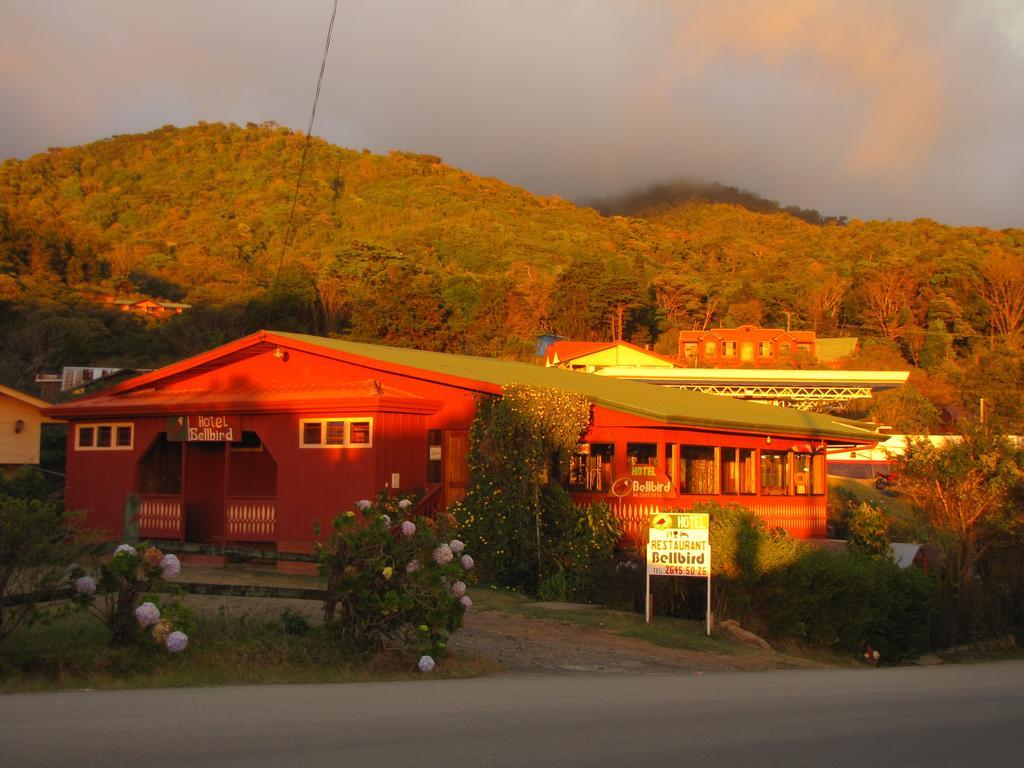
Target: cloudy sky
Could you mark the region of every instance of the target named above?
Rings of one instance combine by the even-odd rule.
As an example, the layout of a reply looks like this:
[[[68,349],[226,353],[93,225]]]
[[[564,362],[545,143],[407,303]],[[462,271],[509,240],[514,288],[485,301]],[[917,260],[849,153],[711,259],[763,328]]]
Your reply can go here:
[[[536,191],[579,200],[684,177],[741,186],[782,202],[858,218],[907,219],[926,216],[951,224],[1024,227],[1024,0],[341,0],[314,132],[339,145],[383,151],[394,148],[440,155],[451,164]],[[114,134],[206,121],[275,121],[300,130],[306,128],[333,0],[2,0],[0,9],[0,158],[23,158],[52,146],[75,145]]]

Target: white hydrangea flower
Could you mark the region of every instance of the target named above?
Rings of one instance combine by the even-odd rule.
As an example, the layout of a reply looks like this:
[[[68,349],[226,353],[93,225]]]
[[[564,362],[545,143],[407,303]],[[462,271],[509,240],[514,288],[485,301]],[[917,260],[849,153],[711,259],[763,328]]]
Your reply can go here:
[[[74,585],[76,591],[81,594],[88,596],[94,595],[96,591],[96,583],[93,577],[89,576],[84,576],[75,580]]]
[[[450,547],[446,544],[443,543],[434,549],[432,554],[433,558],[438,565],[444,565],[452,562],[454,556]]]
[[[434,660],[430,655],[425,655],[420,658],[417,666],[421,672],[426,673],[432,672],[435,668],[436,665]]]
[[[468,595],[463,595],[459,601],[466,610],[468,610],[472,607],[473,603],[471,599]]]
[[[449,544],[450,548],[455,555],[458,555],[462,553],[466,545],[462,541],[457,539],[453,539]]]
[[[406,573],[412,573],[421,570],[421,562],[417,559],[412,559],[406,566]]]
[[[164,578],[171,579],[175,578],[180,574],[181,566],[179,558],[173,554],[168,554],[163,557],[161,563],[162,575]]]
[[[403,510],[409,509],[412,505],[411,500],[407,499],[403,499],[398,502],[399,508]]]
[[[364,511],[372,506],[372,502],[368,499],[364,499],[356,502],[355,506],[360,510]]]
[[[391,517],[386,514],[382,514],[380,515],[381,519],[385,522],[385,525],[390,526],[392,523]]]
[[[467,586],[462,580],[456,581],[450,586],[450,591],[454,598],[460,598],[466,594]]]
[[[168,650],[173,653],[178,653],[182,651],[187,647],[188,641],[188,636],[184,633],[180,631],[175,631],[169,634],[165,642],[165,645]]]
[[[135,615],[141,627],[148,627],[154,625],[160,618],[160,612],[157,606],[151,602],[145,602],[136,608]]]
[[[129,544],[120,544],[115,550],[114,555],[115,557],[121,554],[125,554],[129,556],[134,556],[137,554],[137,550]]]
[[[407,520],[402,522],[401,528],[401,532],[403,536],[410,537],[415,534],[416,530],[416,525],[412,522]]]
[[[474,566],[474,559],[469,555],[467,554],[462,556],[460,560],[461,566],[466,570],[471,570]]]

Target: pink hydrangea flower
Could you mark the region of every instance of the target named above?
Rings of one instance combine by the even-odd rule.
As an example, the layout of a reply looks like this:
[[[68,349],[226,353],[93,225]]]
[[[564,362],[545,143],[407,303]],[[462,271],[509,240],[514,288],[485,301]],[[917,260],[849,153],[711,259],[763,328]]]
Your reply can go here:
[[[408,499],[403,499],[398,502],[399,509],[406,510],[412,506],[412,502]]]
[[[129,544],[121,544],[115,549],[114,554],[115,557],[122,554],[125,554],[129,556],[134,556],[137,554],[137,550]]]
[[[420,570],[421,566],[421,562],[417,559],[412,559],[406,566],[406,573],[412,573]]]
[[[160,617],[160,611],[154,603],[150,602],[145,602],[136,608],[135,615],[141,627],[148,627],[156,624]]]
[[[188,636],[184,633],[180,631],[174,631],[168,635],[165,644],[166,648],[173,653],[178,653],[182,651],[187,647],[188,641]]]
[[[474,561],[472,557],[468,554],[462,556],[460,560],[461,566],[466,570],[471,570],[474,566]]]
[[[76,591],[81,594],[88,596],[94,595],[96,591],[96,583],[93,577],[89,576],[84,576],[75,580],[74,585]]]
[[[432,672],[435,668],[436,665],[434,660],[430,655],[425,655],[420,658],[417,666],[421,672],[426,673]]]
[[[415,534],[416,530],[416,526],[413,522],[406,520],[401,525],[401,532],[403,536],[409,537]]]
[[[458,555],[462,553],[465,547],[465,543],[458,539],[454,539],[448,544],[453,554]]]
[[[456,581],[451,585],[450,590],[451,594],[456,598],[460,598],[467,593],[466,592],[467,587],[465,583],[461,581]]]
[[[173,554],[167,554],[162,559],[160,566],[162,570],[162,575],[164,578],[171,579],[175,578],[180,574],[181,566],[179,558]]]
[[[446,544],[441,544],[434,549],[432,554],[433,558],[438,565],[444,565],[452,562],[454,556],[450,547]]]
[[[472,607],[473,603],[471,599],[468,595],[464,595],[458,600],[467,611]]]

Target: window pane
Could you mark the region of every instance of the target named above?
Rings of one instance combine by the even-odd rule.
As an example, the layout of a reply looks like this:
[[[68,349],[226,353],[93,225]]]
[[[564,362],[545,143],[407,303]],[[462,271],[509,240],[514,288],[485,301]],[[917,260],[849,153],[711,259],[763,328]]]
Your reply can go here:
[[[787,452],[761,451],[761,485],[763,494],[783,495],[789,493],[789,479],[788,475],[789,465],[789,456]]]
[[[731,448],[721,448],[721,457],[722,494],[737,494],[739,490],[740,464],[738,458],[738,450]]]
[[[321,422],[306,422],[303,426],[303,430],[302,441],[304,445],[320,445],[322,441],[321,438]]]
[[[132,443],[132,426],[118,426],[116,430],[116,445],[120,447],[130,447]]]
[[[739,493],[744,494],[757,494],[757,485],[755,451],[752,449],[739,449],[739,462],[740,466],[739,479]]]
[[[93,447],[95,431],[93,427],[80,427],[78,434],[78,447]]]
[[[627,459],[630,466],[642,465],[647,466],[658,466],[658,445],[655,443],[627,443]]]
[[[716,351],[716,342],[710,341],[705,343],[705,356],[714,356]]]
[[[350,444],[357,445],[366,445],[370,444],[370,424],[368,421],[350,422]]]
[[[735,357],[736,353],[736,342],[732,341],[723,341],[722,344],[722,349],[724,357]]]
[[[112,426],[99,426],[97,429],[96,447],[111,447],[112,443]]]
[[[796,495],[810,495],[812,486],[812,455],[807,453],[795,453],[793,457],[794,487],[794,491]]]
[[[343,445],[345,441],[345,422],[341,421],[328,421],[326,424],[326,437],[324,443],[327,445]]]
[[[717,494],[717,483],[715,457],[715,448],[706,446],[682,446],[681,460],[682,486],[679,492],[689,494]]]

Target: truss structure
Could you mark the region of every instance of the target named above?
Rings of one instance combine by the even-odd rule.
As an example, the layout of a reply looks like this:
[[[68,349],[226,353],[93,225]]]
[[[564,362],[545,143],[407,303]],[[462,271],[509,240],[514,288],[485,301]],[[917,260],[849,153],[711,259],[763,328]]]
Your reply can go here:
[[[854,400],[872,397],[872,386],[809,385],[793,384],[780,385],[720,384],[701,383],[676,385],[680,389],[735,398],[811,411],[827,410],[831,407]]]

